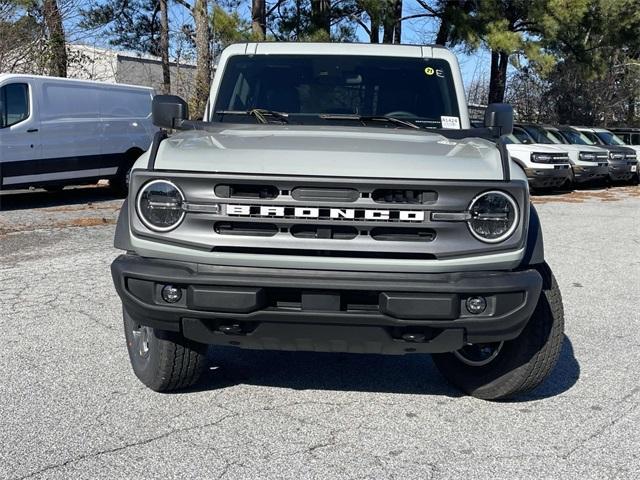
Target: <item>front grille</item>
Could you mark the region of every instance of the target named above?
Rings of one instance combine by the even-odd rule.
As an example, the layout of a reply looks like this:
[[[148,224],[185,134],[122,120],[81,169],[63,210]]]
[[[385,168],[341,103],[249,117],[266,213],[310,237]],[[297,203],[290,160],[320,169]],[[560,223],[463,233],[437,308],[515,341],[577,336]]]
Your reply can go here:
[[[217,222],[214,226],[214,230],[217,234],[224,235],[256,236],[272,236],[278,233],[278,227],[274,224],[250,222]]]
[[[360,192],[355,189],[318,188],[308,187],[296,187],[291,192],[291,196],[294,200],[303,202],[308,201],[314,202],[318,201],[323,202],[356,202],[360,197]]]
[[[214,191],[217,197],[223,198],[246,199],[274,199],[280,194],[279,190],[274,185],[246,184],[220,184],[215,186]]]
[[[330,178],[188,173],[173,173],[170,178],[183,191],[188,207],[183,222],[174,230],[163,234],[151,232],[138,222],[134,207],[131,211],[133,232],[163,242],[220,253],[232,253],[320,257],[419,260],[467,256],[522,248],[522,222],[527,220],[529,209],[525,181],[466,181]],[[511,194],[521,209],[521,223],[513,236],[499,244],[491,245],[481,242],[470,233],[466,213],[470,204],[480,193],[498,189]],[[137,189],[157,173],[136,172],[133,189]]]
[[[410,228],[378,227],[374,227],[370,232],[371,237],[375,240],[380,241],[395,241],[418,242],[432,242],[435,238],[435,231],[431,229],[421,228]]]
[[[372,192],[372,198],[375,202],[382,203],[405,204],[433,204],[437,199],[437,192],[433,191],[412,190],[402,189],[377,189]]]
[[[336,239],[349,240],[355,238],[359,233],[358,228],[347,226],[325,225],[294,225],[290,230],[291,235],[297,238],[320,239]]]

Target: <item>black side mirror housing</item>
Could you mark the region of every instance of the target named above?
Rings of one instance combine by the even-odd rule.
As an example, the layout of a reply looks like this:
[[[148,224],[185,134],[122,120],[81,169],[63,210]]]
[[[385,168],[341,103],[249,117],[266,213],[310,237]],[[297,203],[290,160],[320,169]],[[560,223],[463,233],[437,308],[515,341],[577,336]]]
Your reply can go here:
[[[486,128],[489,128],[494,131],[497,137],[513,133],[513,109],[511,105],[503,103],[494,103],[487,106],[484,116],[484,124]]]
[[[181,97],[173,95],[157,95],[153,97],[152,106],[152,120],[154,125],[162,128],[171,129],[180,129],[184,121],[187,120],[189,115],[187,103]]]

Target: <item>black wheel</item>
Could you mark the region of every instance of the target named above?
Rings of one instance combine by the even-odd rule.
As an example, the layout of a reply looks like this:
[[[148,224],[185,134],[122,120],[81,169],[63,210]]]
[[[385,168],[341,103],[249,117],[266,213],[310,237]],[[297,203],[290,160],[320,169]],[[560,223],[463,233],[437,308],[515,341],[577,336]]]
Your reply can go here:
[[[561,189],[568,190],[566,191],[571,191],[575,190],[576,187],[575,176],[572,170],[570,177],[565,181],[561,187]]]
[[[435,364],[444,377],[460,389],[475,397],[488,400],[496,400],[507,399],[531,390],[538,386],[552,371],[558,359],[564,335],[564,322],[562,298],[554,276],[547,264],[542,264],[539,269],[544,281],[543,289],[532,317],[519,337],[509,341],[483,344],[469,345],[456,352],[432,355]]]
[[[128,351],[132,367],[134,372],[141,382],[151,389],[160,392],[167,392],[187,388],[195,384],[200,377],[205,366],[207,346],[190,341],[176,333],[159,331],[150,327],[141,325],[135,321],[124,311],[124,328]]]

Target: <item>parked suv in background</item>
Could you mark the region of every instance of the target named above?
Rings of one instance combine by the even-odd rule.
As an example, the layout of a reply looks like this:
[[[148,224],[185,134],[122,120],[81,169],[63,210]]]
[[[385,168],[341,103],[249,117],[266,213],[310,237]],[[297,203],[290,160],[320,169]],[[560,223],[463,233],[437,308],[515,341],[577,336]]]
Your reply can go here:
[[[144,384],[159,392],[188,387],[197,380],[206,359],[206,345],[234,346],[238,348],[388,354],[430,353],[441,374],[468,394],[487,399],[507,398],[534,388],[550,374],[560,353],[563,336],[563,308],[559,288],[545,260],[540,223],[530,200],[526,175],[497,138],[512,131],[513,110],[502,104],[488,106],[483,129],[470,128],[461,74],[454,54],[435,46],[307,43],[249,43],[230,46],[221,54],[204,121],[188,121],[187,103],[175,96],[156,96],[153,103],[153,122],[162,128],[183,130],[173,135],[157,134],[149,151],[137,162],[132,171],[129,198],[123,206],[116,229],[115,246],[127,252],[112,262],[113,281],[123,304],[125,334],[133,371]]]
[[[614,133],[623,141],[625,145],[630,146],[640,146],[640,128],[628,127],[617,127],[609,129],[609,130]]]
[[[567,152],[563,151],[550,145],[537,144],[531,140],[524,143],[514,134],[502,136],[502,139],[506,144],[507,149],[512,159],[522,167],[526,174],[531,188],[534,189],[548,189],[560,187],[571,182],[571,177],[572,173]]]
[[[613,132],[602,128],[592,128],[593,131],[602,144],[609,146],[622,146],[627,147],[635,151],[635,159],[638,160],[638,155],[640,155],[640,145],[633,145],[626,142]],[[633,160],[634,156],[627,155],[626,159],[629,165],[631,165],[631,170],[634,174],[634,179],[638,182],[638,167],[636,163],[635,167],[629,160]]]
[[[533,143],[545,145],[549,147],[557,148],[567,153],[571,166],[568,182],[570,185],[579,184],[591,181],[596,181],[605,179],[608,175],[608,152],[598,147],[583,145],[571,145],[561,134],[557,128],[532,124],[518,124],[514,126],[514,134],[519,138],[523,139],[525,135],[531,138]]]
[[[597,130],[611,134],[603,129],[588,127],[571,126],[571,127],[562,126],[558,128],[569,142],[598,146],[607,150],[609,154],[609,179],[613,181],[627,181],[632,180],[637,173],[638,167],[636,151],[630,147],[614,144],[608,144],[597,134]]]

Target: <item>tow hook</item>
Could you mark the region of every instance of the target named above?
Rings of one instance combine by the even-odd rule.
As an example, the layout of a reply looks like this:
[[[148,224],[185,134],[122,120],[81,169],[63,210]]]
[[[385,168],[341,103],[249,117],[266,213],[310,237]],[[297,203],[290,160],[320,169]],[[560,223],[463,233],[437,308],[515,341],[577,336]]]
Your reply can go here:
[[[421,333],[406,333],[402,335],[402,339],[408,342],[415,343],[421,343],[425,342],[425,335]]]
[[[220,325],[218,329],[218,330],[227,335],[239,335],[243,334],[242,327],[238,324],[227,324],[225,325]]]

